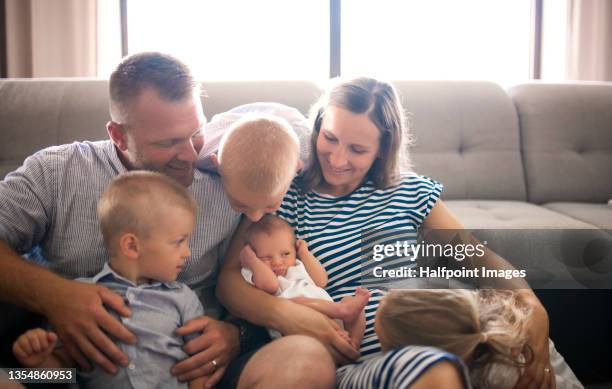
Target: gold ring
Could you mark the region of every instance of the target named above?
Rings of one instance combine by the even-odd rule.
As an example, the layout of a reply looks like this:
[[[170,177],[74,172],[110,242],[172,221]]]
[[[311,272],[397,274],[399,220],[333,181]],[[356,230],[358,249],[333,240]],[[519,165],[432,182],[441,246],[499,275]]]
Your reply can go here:
[[[214,370],[216,370],[218,366],[218,361],[217,363],[216,359],[213,359],[211,362],[211,363],[213,366]]]
[[[546,373],[550,373],[550,368],[544,368],[544,372]]]

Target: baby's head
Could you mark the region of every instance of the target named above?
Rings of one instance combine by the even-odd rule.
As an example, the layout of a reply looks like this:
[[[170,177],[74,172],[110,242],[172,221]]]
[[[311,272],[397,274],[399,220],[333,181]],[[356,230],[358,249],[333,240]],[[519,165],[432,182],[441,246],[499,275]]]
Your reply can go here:
[[[117,268],[131,273],[122,275],[138,283],[153,280],[164,282],[174,281],[184,266],[186,259],[190,256],[189,241],[194,227],[197,205],[194,199],[184,187],[174,180],[162,174],[145,171],[133,171],[119,176],[108,186],[98,203],[98,214],[105,245],[110,254],[112,263]]]
[[[264,215],[277,210],[296,173],[301,167],[302,163],[299,157],[299,141],[290,124],[284,119],[269,115],[248,115],[232,125],[222,139],[219,148],[218,155],[212,159],[217,165],[220,176],[231,206],[235,211],[244,213],[251,221],[256,222]]]
[[[293,230],[289,224],[280,218],[273,215],[265,215],[260,221],[249,226],[246,233],[246,241],[250,245],[262,262],[272,269],[277,276],[285,276],[288,269],[296,264],[296,239]]]
[[[525,354],[530,357],[529,350],[525,350],[527,338],[527,328],[530,309],[519,301],[515,292],[506,290],[486,290],[478,291],[459,289],[429,289],[427,290],[392,290],[384,299],[377,310],[375,328],[383,350],[409,345],[421,345],[437,347],[457,355],[469,365],[474,383],[487,383],[488,387],[513,387],[518,376],[517,368],[523,365]],[[505,369],[509,374],[505,377],[490,375],[493,364],[503,364],[511,366]],[[512,381],[511,385],[506,381]]]

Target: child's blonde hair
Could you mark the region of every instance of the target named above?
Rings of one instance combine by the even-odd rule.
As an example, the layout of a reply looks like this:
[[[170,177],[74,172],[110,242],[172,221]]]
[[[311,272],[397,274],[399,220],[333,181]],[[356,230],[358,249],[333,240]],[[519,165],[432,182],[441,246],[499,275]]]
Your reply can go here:
[[[252,114],[244,117],[233,124],[221,140],[218,153],[219,163],[219,173],[225,182],[232,182],[241,183],[242,187],[251,192],[273,195],[277,195],[286,190],[288,185],[295,175],[299,159],[299,141],[290,124],[282,118],[270,115],[258,114]]]
[[[527,305],[520,303],[515,292],[507,290],[495,290],[433,289],[429,290],[391,290],[379,307],[377,314],[388,348],[409,345],[424,345],[437,347],[457,355],[469,366],[474,386],[480,388],[490,388],[513,387],[516,382],[508,383],[491,373],[491,369],[494,365],[503,364],[515,369],[517,374],[509,375],[514,378],[518,377],[518,369],[532,358],[531,350],[526,346],[528,321],[531,311]]]
[[[185,187],[173,179],[160,173],[145,171],[134,171],[122,174],[113,180],[106,189],[98,203],[97,212],[105,245],[112,256],[116,253],[118,237],[128,232],[136,234],[139,238],[146,239],[159,222],[158,211],[163,204],[183,208],[195,216],[198,208],[195,200]]]

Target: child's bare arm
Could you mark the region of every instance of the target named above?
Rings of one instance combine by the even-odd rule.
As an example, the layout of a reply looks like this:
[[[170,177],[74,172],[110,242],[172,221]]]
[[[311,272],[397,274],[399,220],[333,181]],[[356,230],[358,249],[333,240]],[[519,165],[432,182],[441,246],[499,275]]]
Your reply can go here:
[[[36,328],[28,331],[21,335],[13,344],[13,352],[15,356],[22,365],[26,367],[64,368],[69,368],[74,366],[66,352],[63,350],[54,348],[58,339],[56,334],[52,332],[48,332],[40,328]]]
[[[296,248],[298,256],[304,265],[308,273],[313,280],[317,286],[322,288],[326,286],[328,280],[328,276],[324,268],[321,264],[308,249],[307,243],[303,240],[296,240]]]
[[[242,266],[250,269],[253,274],[252,282],[259,289],[273,295],[279,290],[279,281],[275,273],[259,259],[254,255],[252,256],[241,256]]]

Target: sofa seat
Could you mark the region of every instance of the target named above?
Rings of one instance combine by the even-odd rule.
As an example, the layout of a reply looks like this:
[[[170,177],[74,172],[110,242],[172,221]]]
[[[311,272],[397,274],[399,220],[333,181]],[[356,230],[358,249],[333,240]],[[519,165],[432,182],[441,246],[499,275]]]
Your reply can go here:
[[[583,203],[575,202],[555,202],[553,203],[542,204],[543,206],[554,211],[591,224],[603,229],[612,230],[612,205],[604,204]]]
[[[592,229],[596,227],[578,219],[537,205],[519,201],[473,200],[449,200],[445,203],[467,229]]]

